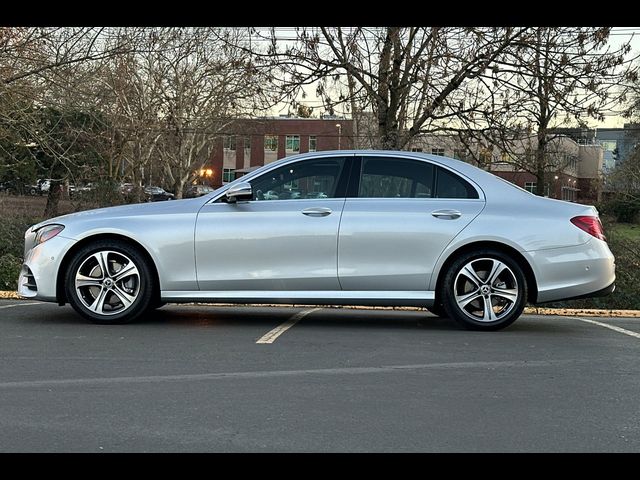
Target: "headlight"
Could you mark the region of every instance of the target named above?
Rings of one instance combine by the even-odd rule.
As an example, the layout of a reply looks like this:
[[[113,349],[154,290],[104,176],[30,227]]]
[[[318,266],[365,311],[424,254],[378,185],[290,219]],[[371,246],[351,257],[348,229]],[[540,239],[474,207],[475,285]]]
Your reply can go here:
[[[53,224],[52,225],[48,225],[41,228],[37,230],[35,240],[35,246],[36,246],[56,236],[66,228],[63,225]]]

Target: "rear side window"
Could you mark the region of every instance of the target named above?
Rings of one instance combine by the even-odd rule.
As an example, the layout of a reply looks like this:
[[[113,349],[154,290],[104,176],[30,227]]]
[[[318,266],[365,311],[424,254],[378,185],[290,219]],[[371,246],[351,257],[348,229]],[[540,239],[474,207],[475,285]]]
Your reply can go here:
[[[436,198],[458,198],[475,199],[479,198],[477,191],[470,183],[460,177],[445,169],[437,167]]]
[[[374,157],[367,158],[363,158],[362,172],[360,179],[358,196],[362,198],[433,198],[434,167],[431,163],[396,158]]]
[[[477,191],[471,184],[459,176],[445,169],[424,161],[390,157],[363,157],[362,162],[361,173],[359,181],[358,197],[363,198],[432,198],[475,199],[479,198]]]

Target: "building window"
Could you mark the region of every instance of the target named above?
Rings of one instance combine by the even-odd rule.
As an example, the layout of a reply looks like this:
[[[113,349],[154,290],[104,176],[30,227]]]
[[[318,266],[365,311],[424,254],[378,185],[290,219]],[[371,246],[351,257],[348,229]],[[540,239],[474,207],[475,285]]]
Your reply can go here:
[[[482,148],[479,152],[478,157],[478,161],[480,166],[486,165],[490,165],[492,162],[493,154],[491,150],[486,148]]]
[[[565,157],[564,161],[565,165],[564,167],[575,171],[577,167],[577,158],[574,156],[567,154]]]
[[[316,152],[317,150],[317,136],[309,136],[309,152]]]
[[[234,169],[230,169],[224,168],[223,171],[223,183],[230,182],[234,180],[235,178],[235,171]]]
[[[286,138],[286,152],[289,153],[299,153],[300,151],[300,136],[298,135],[287,135]]]
[[[536,194],[537,182],[525,182],[525,186],[524,188],[531,193]],[[546,182],[544,189],[544,196],[549,197],[550,191],[550,184]]]
[[[614,141],[601,141],[599,142],[605,151],[608,151],[613,152],[617,147],[617,141],[613,140]]]
[[[576,202],[577,198],[576,189],[568,186],[563,186],[562,189],[562,200],[573,202]]]
[[[444,148],[432,148],[431,153],[433,154],[431,155],[443,156],[445,155],[444,150]]]
[[[251,148],[251,137],[249,136],[245,136],[244,139],[244,150],[250,152]]]
[[[223,140],[223,148],[226,150],[231,150],[235,151],[236,149],[236,137],[234,136],[225,136]]]
[[[466,150],[460,149],[454,149],[453,154],[453,158],[460,160],[466,160],[467,154]]]
[[[264,140],[264,149],[267,151],[277,151],[278,147],[278,136],[274,135],[265,135]]]
[[[412,147],[411,150],[411,152],[423,152],[423,149],[419,147]]]

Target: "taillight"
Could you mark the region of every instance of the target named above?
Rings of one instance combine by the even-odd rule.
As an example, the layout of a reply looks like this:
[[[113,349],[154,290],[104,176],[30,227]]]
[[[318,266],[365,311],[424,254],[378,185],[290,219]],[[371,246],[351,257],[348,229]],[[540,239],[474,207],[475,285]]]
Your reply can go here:
[[[606,241],[606,237],[604,234],[604,230],[599,218],[596,216],[577,216],[570,219],[573,224],[582,230],[595,237],[601,240]]]

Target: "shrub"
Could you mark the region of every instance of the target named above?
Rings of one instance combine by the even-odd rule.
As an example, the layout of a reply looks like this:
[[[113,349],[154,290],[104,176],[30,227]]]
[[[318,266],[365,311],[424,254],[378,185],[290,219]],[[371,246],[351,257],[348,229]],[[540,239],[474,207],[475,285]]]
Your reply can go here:
[[[632,223],[640,221],[640,200],[636,199],[621,199],[617,198],[606,202],[599,206],[599,210],[603,213],[615,216],[617,222],[622,223]]]
[[[609,247],[616,259],[616,290],[608,296],[584,299],[563,301],[545,305],[551,307],[578,308],[621,309],[640,309],[640,236],[626,235],[618,231],[624,226],[605,223],[605,232],[607,236]]]
[[[20,273],[22,263],[21,259],[9,253],[4,255],[0,256],[0,290],[17,290],[17,280]]]

